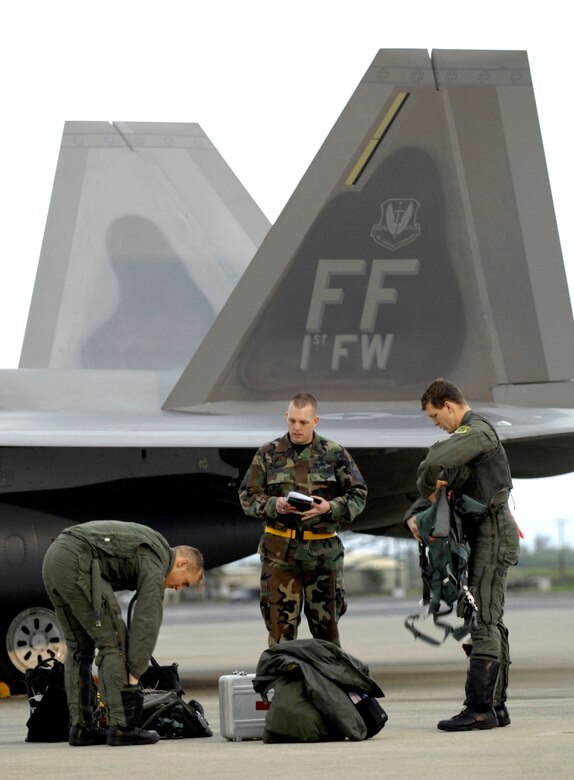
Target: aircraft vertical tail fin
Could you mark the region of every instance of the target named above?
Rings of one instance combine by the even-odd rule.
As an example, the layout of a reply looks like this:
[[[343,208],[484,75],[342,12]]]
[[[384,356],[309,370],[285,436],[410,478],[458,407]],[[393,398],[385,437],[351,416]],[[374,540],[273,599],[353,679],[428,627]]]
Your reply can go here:
[[[269,228],[269,223],[197,123],[66,122],[41,255],[19,367],[182,370],[221,309]]]
[[[192,410],[231,400],[282,400],[305,388],[323,401],[367,402],[418,399],[423,386],[440,374],[462,385],[470,400],[574,406],[574,326],[526,53],[518,51],[434,51],[431,59],[425,50],[380,50],[273,228],[165,403],[165,409]]]

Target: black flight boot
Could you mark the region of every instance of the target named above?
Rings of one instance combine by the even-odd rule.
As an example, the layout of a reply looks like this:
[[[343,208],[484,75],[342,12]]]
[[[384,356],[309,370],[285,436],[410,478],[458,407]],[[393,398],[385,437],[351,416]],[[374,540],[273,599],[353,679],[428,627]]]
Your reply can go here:
[[[499,662],[491,659],[475,658],[471,656],[467,675],[465,707],[459,714],[449,719],[440,721],[436,727],[441,730],[454,731],[484,730],[498,727],[499,723],[493,707],[493,694],[499,667]]]
[[[107,744],[113,746],[140,745],[153,744],[159,741],[159,734],[155,731],[142,729],[140,725],[143,708],[144,696],[142,689],[138,686],[129,686],[121,690],[121,695],[126,721],[126,726],[110,726],[107,738]]]
[[[74,655],[74,661],[78,662],[79,670],[78,693],[78,702],[79,712],[77,712],[78,718],[81,722],[71,726],[69,733],[69,745],[74,746],[91,746],[101,744],[106,744],[107,736],[107,728],[99,728],[94,719],[94,714],[98,708],[97,689],[92,673],[93,654],[79,649]]]
[[[69,737],[69,745],[74,746],[90,746],[107,743],[108,730],[100,728],[94,725],[89,726],[81,725],[75,725],[70,728]]]
[[[502,704],[495,705],[494,708],[497,718],[499,727],[510,725],[511,721],[510,715],[505,703],[500,703]]]

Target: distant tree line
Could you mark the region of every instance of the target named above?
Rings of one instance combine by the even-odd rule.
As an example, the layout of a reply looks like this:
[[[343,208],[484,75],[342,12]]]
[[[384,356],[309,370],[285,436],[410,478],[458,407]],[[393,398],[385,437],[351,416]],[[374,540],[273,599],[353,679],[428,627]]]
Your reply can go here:
[[[553,543],[550,537],[539,535],[534,538],[532,546],[523,545],[521,550],[520,563],[520,567],[546,567],[555,568],[560,563],[565,566],[569,567],[574,566],[574,548],[568,545],[558,546]]]

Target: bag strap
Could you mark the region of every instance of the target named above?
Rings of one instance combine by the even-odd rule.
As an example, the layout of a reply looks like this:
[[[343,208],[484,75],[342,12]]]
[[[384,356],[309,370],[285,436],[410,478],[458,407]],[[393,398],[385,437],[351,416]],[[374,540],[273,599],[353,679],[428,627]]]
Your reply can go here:
[[[141,725],[141,728],[145,730],[150,727],[153,723],[155,721],[161,717],[166,713],[173,709],[174,706],[181,703],[181,699],[177,696],[177,700],[173,699],[166,702],[154,710],[150,714]]]
[[[477,607],[474,598],[465,584],[460,599],[466,603],[463,609],[464,621],[461,626],[455,627],[439,619],[453,612],[453,606],[438,613],[433,613],[433,624],[443,631],[443,637],[439,640],[417,629],[414,623],[420,619],[427,619],[431,613],[427,604],[423,604],[421,610],[408,616],[404,622],[405,627],[413,634],[415,639],[421,639],[431,645],[439,646],[451,635],[456,641],[460,641],[477,628]]]

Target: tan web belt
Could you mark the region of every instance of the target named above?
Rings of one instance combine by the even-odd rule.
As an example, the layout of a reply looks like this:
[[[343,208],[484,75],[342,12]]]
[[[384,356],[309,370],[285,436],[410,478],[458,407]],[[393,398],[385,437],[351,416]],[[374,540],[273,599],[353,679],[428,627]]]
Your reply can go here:
[[[331,538],[336,536],[336,532],[326,533],[315,533],[311,531],[302,531],[299,529],[291,529],[281,530],[268,526],[265,527],[265,532],[287,538],[307,541]]]

